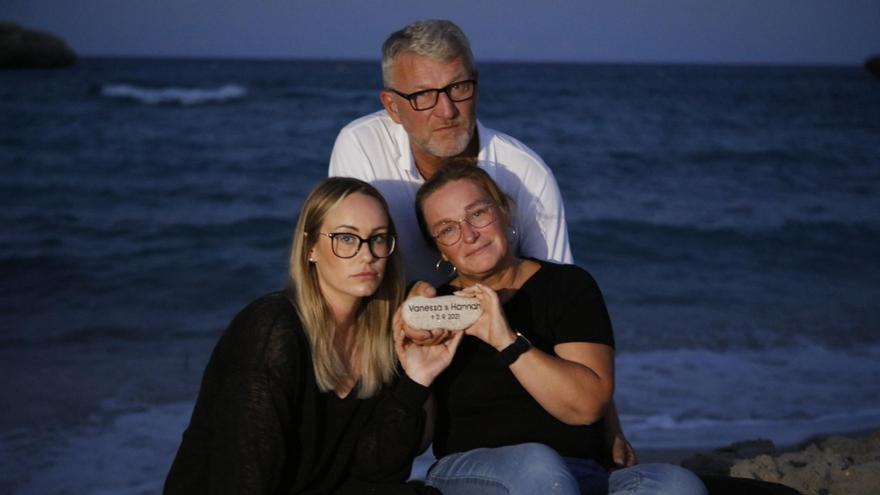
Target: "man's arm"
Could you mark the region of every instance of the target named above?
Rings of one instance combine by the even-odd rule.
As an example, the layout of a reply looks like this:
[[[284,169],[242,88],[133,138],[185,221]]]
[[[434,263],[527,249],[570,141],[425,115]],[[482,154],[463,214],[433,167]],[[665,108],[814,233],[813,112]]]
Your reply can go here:
[[[533,200],[530,206],[533,211],[521,212],[529,218],[534,218],[536,222],[536,231],[527,228],[523,235],[520,248],[523,254],[529,256],[535,256],[545,260],[568,264],[574,263],[570,246],[564,206],[560,190],[554,176],[548,171],[543,185],[535,190]],[[545,253],[539,256],[531,253]]]
[[[552,172],[537,155],[521,145],[523,149],[518,153],[511,153],[499,159],[511,159],[512,165],[498,165],[494,172],[495,178],[503,190],[513,198],[516,207],[515,221],[518,250],[520,255],[558,263],[570,264],[574,262],[570,247],[564,206],[560,191]]]
[[[481,145],[480,166],[487,170],[504,192],[515,201],[515,222],[517,233],[515,242],[521,255],[559,263],[573,263],[569,242],[562,196],[552,171],[538,154],[516,138],[477,123]]]

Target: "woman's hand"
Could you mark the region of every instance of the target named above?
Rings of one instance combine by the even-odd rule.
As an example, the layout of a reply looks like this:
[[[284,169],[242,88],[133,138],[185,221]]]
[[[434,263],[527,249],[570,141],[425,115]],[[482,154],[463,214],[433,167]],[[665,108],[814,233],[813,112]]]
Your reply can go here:
[[[621,428],[616,405],[613,400],[609,404],[605,417],[603,419],[603,427],[605,434],[605,454],[607,467],[614,469],[625,468],[637,464],[638,462],[635,450],[626,438]]]
[[[610,451],[613,464],[612,469],[626,468],[634,465],[638,462],[634,448],[624,436],[622,432],[618,432],[610,439],[611,445]]]
[[[442,329],[416,329],[409,326],[404,323],[403,328],[406,334],[407,338],[417,345],[431,346],[443,343],[451,336],[449,331]],[[436,289],[428,283],[423,281],[415,282],[407,295],[407,299],[417,296],[432,297],[436,296]]]
[[[471,297],[476,298],[480,303],[483,309],[483,313],[475,323],[465,330],[468,335],[472,335],[482,340],[489,345],[500,351],[516,341],[516,333],[510,329],[502,310],[500,301],[496,292],[490,288],[481,284],[476,284],[455,292],[456,296]]]
[[[420,345],[408,337],[400,308],[394,315],[392,327],[394,332],[395,351],[406,373],[412,380],[426,387],[431,385],[436,377],[450,364],[464,332],[455,332],[443,331],[447,336],[443,342],[430,345]]]

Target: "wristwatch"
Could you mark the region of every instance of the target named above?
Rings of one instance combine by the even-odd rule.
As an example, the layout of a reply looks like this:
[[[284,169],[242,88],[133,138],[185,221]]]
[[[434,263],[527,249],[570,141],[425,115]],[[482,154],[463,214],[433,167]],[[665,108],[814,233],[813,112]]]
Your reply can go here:
[[[531,342],[524,336],[520,333],[516,332],[517,337],[516,337],[515,341],[503,349],[498,353],[498,357],[502,364],[509,367],[511,365],[524,353],[529,350],[532,346]]]

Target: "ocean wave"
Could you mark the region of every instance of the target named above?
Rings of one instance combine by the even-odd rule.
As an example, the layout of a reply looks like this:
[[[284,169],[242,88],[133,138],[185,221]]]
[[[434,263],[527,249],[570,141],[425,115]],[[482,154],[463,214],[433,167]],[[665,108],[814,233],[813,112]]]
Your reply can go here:
[[[150,105],[183,105],[187,106],[216,103],[222,103],[243,98],[248,93],[246,88],[236,84],[228,84],[214,88],[198,88],[166,87],[154,88],[123,84],[108,84],[101,87],[101,95],[108,98],[131,100]]]
[[[617,361],[617,386],[616,399],[626,431],[637,447],[718,447],[732,442],[762,437],[783,445],[796,444],[817,433],[840,432],[876,427],[880,422],[880,412],[875,399],[880,391],[880,347],[876,344],[839,349],[807,345],[758,350],[730,350],[722,352],[698,350],[658,351],[619,354]]]
[[[603,218],[603,219],[583,219],[570,222],[570,230],[586,232],[593,231],[617,231],[644,234],[665,232],[706,237],[718,236],[757,237],[785,237],[800,238],[804,236],[832,239],[836,239],[840,236],[857,237],[867,236],[872,239],[880,237],[880,223],[873,221],[854,220],[792,219],[781,221],[780,223],[757,226],[749,225],[720,225],[680,224],[650,219],[641,220],[629,219]]]
[[[866,409],[830,414],[819,417],[812,417],[777,419],[757,419],[723,420],[708,418],[679,419],[668,415],[658,415],[645,418],[623,415],[620,420],[625,424],[628,437],[637,448],[690,448],[701,449],[718,448],[737,442],[758,439],[770,440],[780,447],[789,447],[797,445],[817,435],[838,434],[875,429],[880,422],[880,409]]]
[[[756,256],[767,257],[770,253],[789,259],[802,255],[804,263],[811,266],[825,257],[832,259],[840,258],[843,252],[850,261],[854,255],[864,260],[876,260],[875,248],[880,239],[880,224],[866,221],[792,220],[760,227],[747,225],[727,226],[682,225],[651,220],[611,219],[569,221],[569,228],[573,247],[580,245],[589,246],[587,257],[625,257],[663,262],[688,260],[708,252],[722,252],[740,249],[755,251]]]
[[[191,402],[163,405],[119,415],[107,424],[93,424],[54,436],[48,446],[35,447],[33,440],[21,434],[17,438],[8,435],[0,437],[0,456],[11,461],[4,468],[4,476],[8,483],[16,485],[15,494],[48,494],[79,493],[132,495],[146,493],[160,493],[163,481],[180,441],[180,434],[185,428],[192,409]]]

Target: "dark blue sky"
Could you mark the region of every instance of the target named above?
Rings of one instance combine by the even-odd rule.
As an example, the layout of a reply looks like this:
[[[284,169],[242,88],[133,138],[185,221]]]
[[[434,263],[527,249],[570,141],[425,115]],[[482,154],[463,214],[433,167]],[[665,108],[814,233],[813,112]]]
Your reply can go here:
[[[214,56],[378,59],[379,46],[388,33],[415,19],[440,17],[454,20],[467,32],[479,60],[658,62],[860,64],[869,55],[880,51],[880,0],[630,0],[593,2],[569,0],[526,1],[445,0],[441,2],[413,0],[0,0],[0,20],[10,20],[61,35],[82,55]]]

